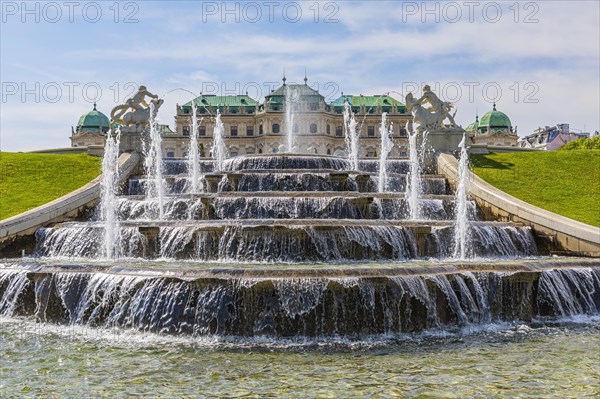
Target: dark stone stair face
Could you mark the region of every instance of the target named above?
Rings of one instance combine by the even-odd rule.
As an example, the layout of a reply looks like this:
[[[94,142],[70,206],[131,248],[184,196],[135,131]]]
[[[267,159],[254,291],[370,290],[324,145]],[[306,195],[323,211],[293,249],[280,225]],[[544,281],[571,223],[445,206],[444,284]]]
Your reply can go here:
[[[328,173],[317,170],[311,171],[278,172],[267,172],[255,173],[251,172],[237,173],[208,173],[201,176],[202,192],[207,193],[238,192],[303,192],[307,191],[318,192],[349,192],[376,193],[378,189],[377,181],[378,177],[373,174],[364,174],[333,172]],[[445,179],[435,176],[424,176],[422,185],[423,195],[444,195],[449,193]],[[166,193],[175,197],[186,193],[190,184],[186,175],[165,176]],[[132,195],[145,195],[147,182],[144,176],[131,178],[125,194]],[[389,191],[396,193],[404,193],[406,189],[406,174],[391,174],[388,181]]]
[[[580,314],[597,314],[600,307],[600,269],[572,268],[513,273],[471,272],[401,276],[365,276],[332,277],[317,275],[311,278],[235,277],[221,278],[217,275],[191,280],[168,277],[69,271],[15,273],[0,269],[0,313],[6,317],[10,301],[10,315],[32,316],[41,321],[65,324],[129,328],[156,333],[198,336],[213,335],[219,336],[322,337],[337,336],[360,339],[379,334],[412,333],[425,330],[454,329],[470,325],[508,321],[523,321]],[[570,296],[557,288],[570,285],[579,294]],[[6,286],[20,286],[20,290],[7,291]]]
[[[330,262],[347,260],[374,261],[401,261],[420,257],[447,258],[452,256],[453,240],[453,227],[447,222],[394,222],[382,220],[274,219],[217,221],[216,220],[177,222],[128,222],[121,225],[120,255],[127,257],[134,257],[197,260],[205,261],[270,262]],[[40,231],[37,252],[41,257],[101,257],[103,228],[101,224],[68,224]],[[508,223],[478,223],[473,226],[473,254],[478,257],[499,257],[532,256],[538,254],[529,227],[516,227]]]

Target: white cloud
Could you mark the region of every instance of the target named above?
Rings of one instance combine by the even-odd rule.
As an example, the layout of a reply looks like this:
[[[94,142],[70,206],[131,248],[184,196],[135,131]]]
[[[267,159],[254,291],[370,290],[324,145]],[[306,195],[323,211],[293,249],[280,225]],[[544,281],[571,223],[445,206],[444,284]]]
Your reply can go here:
[[[310,83],[319,85],[320,91],[330,81],[346,93],[380,94],[391,91],[403,92],[403,82],[459,82],[499,83],[505,94],[498,107],[508,113],[524,134],[541,124],[566,122],[590,129],[599,129],[599,99],[600,39],[599,10],[595,2],[539,2],[538,24],[515,23],[507,13],[499,23],[488,23],[479,17],[476,22],[425,24],[414,18],[403,24],[401,7],[398,2],[339,2],[338,24],[238,24],[202,23],[199,9],[158,3],[143,7],[143,23],[127,27],[127,46],[118,45],[119,27],[103,32],[94,45],[63,47],[59,59],[53,63],[28,62],[27,57],[35,58],[37,42],[23,42],[21,47],[25,57],[3,51],[2,68],[4,81],[54,80],[65,81],[98,81],[106,91],[115,81],[144,83],[153,91],[168,98],[160,115],[171,124],[176,104],[189,101],[193,93],[200,93],[205,82],[218,82],[229,90],[237,90],[254,81],[264,88],[267,82],[279,81],[284,65],[289,80],[301,81],[306,67]],[[25,142],[13,131],[26,132],[44,143],[52,137],[61,142],[81,112],[81,107],[47,104],[34,107],[52,120],[32,128],[22,125],[22,119],[31,109],[31,104],[2,104],[2,145],[23,148]],[[538,105],[508,100],[515,81],[523,88],[524,83],[533,82],[540,88]],[[459,119],[465,124],[471,121],[478,106],[481,115],[489,107],[479,92],[474,102],[459,100]],[[108,111],[116,101],[103,97],[100,105]],[[514,3],[503,3],[505,9]]]

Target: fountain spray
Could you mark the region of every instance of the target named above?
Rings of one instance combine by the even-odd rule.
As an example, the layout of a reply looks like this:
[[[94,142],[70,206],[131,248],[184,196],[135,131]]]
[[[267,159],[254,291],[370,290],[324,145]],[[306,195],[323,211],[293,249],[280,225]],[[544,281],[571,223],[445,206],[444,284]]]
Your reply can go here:
[[[221,115],[219,110],[217,110],[217,115],[215,121],[214,136],[213,147],[213,151],[212,155],[215,162],[215,172],[222,172],[224,169],[224,162],[226,158],[226,149],[224,139],[224,125],[221,119]]]
[[[421,162],[419,155],[418,142],[417,144],[418,132],[413,131],[407,127],[409,142],[409,164],[410,168],[407,177],[407,182],[405,196],[408,207],[410,220],[417,220],[422,217],[421,202],[422,187]],[[426,132],[422,135],[425,136]]]
[[[101,195],[100,204],[101,219],[104,223],[103,249],[103,257],[107,259],[113,259],[118,257],[118,249],[115,244],[119,242],[119,236],[120,230],[117,209],[117,200],[118,164],[120,141],[120,131],[118,128],[114,135],[111,130],[107,135],[102,163]]]
[[[386,192],[388,188],[387,158],[393,147],[393,143],[390,136],[390,130],[387,124],[387,114],[385,111],[382,115],[382,119],[379,131],[381,138],[381,149],[379,167],[379,174],[378,191],[381,193]]]
[[[198,194],[201,189],[199,162],[199,158],[198,139],[197,134],[199,125],[202,121],[202,118],[199,122],[196,111],[197,109],[196,104],[192,100],[192,133],[190,136],[190,140],[188,152],[188,173],[191,184],[188,191],[192,194]]]
[[[288,86],[286,86],[285,95],[285,118],[286,140],[286,151],[289,153],[293,153],[295,148],[295,139],[293,130],[295,116],[293,110],[293,101],[294,101],[292,89]]]
[[[454,225],[455,238],[454,241],[454,259],[466,260],[470,256],[470,250],[468,246],[470,239],[470,227],[468,211],[468,201],[467,196],[469,180],[468,158],[468,154],[466,142],[466,135],[463,135],[463,138],[459,145],[460,151],[458,174],[459,181],[456,191],[456,217]]]
[[[359,136],[357,128],[357,123],[354,114],[351,109],[350,105],[347,100],[344,104],[344,111],[343,116],[344,122],[344,126],[346,130],[345,138],[346,144],[348,151],[348,158],[350,166],[350,170],[354,171],[358,171],[359,166],[358,163],[358,146]]]
[[[148,201],[157,200],[159,211],[159,219],[163,220],[164,212],[164,205],[165,191],[163,177],[162,141],[156,117],[157,111],[153,102],[150,102],[150,117],[149,121],[150,141],[149,145],[146,149],[145,154],[144,164],[149,186],[145,196]]]

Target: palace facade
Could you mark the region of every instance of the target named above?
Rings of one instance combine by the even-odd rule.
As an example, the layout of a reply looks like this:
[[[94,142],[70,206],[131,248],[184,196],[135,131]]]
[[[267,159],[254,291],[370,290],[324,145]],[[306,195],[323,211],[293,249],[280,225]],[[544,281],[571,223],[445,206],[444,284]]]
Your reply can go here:
[[[224,140],[230,157],[248,154],[278,153],[286,141],[286,93],[293,110],[293,131],[296,145],[300,152],[307,152],[332,155],[340,151],[346,151],[345,137],[346,133],[343,115],[345,102],[349,103],[355,115],[360,136],[360,158],[378,157],[381,139],[379,132],[383,112],[387,113],[387,118],[395,145],[390,157],[394,158],[405,157],[408,151],[406,124],[412,118],[403,103],[387,95],[372,96],[354,95],[343,95],[328,104],[322,95],[308,85],[306,78],[304,84],[285,84],[285,77],[282,85],[265,97],[264,101],[260,102],[245,95],[224,96],[210,95],[202,95],[185,104],[176,106],[175,130],[163,129],[163,155],[167,158],[185,158],[187,154],[192,126],[193,105],[195,105],[199,124],[197,133],[200,157],[211,157],[217,110],[220,112],[225,134]]]

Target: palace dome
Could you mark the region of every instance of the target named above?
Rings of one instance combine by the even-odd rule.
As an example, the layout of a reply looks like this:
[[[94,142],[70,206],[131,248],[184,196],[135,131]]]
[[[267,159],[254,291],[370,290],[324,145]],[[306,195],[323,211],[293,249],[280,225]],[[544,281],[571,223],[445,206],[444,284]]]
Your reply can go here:
[[[476,120],[465,128],[465,131],[468,132],[475,132],[478,130],[479,126],[479,119],[480,118],[476,117]]]
[[[500,129],[504,128],[509,130],[512,126],[511,122],[508,116],[502,112],[496,110],[496,105],[494,103],[493,110],[485,114],[481,119],[478,125],[478,129],[488,129],[486,128]]]
[[[110,122],[108,117],[104,114],[96,109],[96,105],[94,102],[94,106],[93,110],[81,116],[77,124],[77,127],[82,128],[99,128],[97,129],[105,128],[109,128]]]

